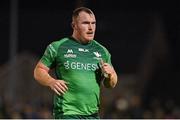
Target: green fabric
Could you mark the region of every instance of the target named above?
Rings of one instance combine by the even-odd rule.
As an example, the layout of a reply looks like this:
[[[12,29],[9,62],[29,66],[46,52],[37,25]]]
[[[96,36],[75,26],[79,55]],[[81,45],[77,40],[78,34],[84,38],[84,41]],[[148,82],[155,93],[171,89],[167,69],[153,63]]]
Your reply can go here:
[[[89,115],[61,115],[55,116],[55,119],[85,119],[98,120],[101,118],[99,116],[96,112],[95,114]]]
[[[45,64],[47,67],[52,68],[54,67],[56,72],[57,79],[60,79],[65,81],[69,83],[67,86],[68,86],[68,90],[65,94],[61,96],[55,95],[54,98],[54,115],[90,115],[98,112],[100,102],[99,100],[100,88],[100,84],[102,76],[99,66],[99,63],[100,59],[110,64],[111,64],[110,57],[111,57],[107,49],[94,40],[87,44],[81,44],[76,41],[72,38],[68,37],[70,38],[65,38],[58,41],[53,42],[49,44],[45,51],[45,52],[41,59],[41,62]]]

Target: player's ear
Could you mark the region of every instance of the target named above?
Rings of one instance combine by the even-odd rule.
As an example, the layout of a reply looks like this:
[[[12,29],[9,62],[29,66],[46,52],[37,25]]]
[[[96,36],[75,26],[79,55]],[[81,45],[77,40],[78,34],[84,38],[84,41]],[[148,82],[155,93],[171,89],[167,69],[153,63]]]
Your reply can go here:
[[[74,26],[74,22],[72,22],[71,25],[74,30],[75,24]]]

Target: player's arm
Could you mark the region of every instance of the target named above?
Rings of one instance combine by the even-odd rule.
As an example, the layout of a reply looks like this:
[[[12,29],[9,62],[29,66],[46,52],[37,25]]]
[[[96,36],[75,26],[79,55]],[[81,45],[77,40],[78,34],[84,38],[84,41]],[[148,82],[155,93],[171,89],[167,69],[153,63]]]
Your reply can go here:
[[[110,88],[114,88],[116,86],[118,77],[117,76],[116,72],[113,67],[109,64],[108,63],[104,63],[102,60],[101,63],[102,67],[101,65],[102,69],[101,67],[103,73],[107,75],[106,77],[105,75],[105,78],[103,82],[105,87]]]
[[[66,85],[66,82],[62,80],[57,80],[52,77],[49,73],[49,71],[50,69],[41,62],[39,61],[34,70],[34,76],[35,80],[36,80],[42,85],[50,87],[55,93],[59,95],[64,94],[67,90],[68,89]]]
[[[116,86],[117,82],[117,75],[115,71],[107,75],[110,77],[104,79],[104,86],[108,88],[114,88]]]

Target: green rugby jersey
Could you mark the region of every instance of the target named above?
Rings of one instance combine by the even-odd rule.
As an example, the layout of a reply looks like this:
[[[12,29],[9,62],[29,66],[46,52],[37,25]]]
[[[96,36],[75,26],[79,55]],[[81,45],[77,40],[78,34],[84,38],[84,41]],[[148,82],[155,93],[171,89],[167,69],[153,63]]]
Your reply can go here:
[[[111,64],[110,55],[106,48],[99,44],[97,41],[93,40],[90,43],[86,44],[81,44],[72,38],[71,37],[67,37],[62,39],[58,41],[53,42],[47,46],[47,47],[44,54],[41,59],[41,62],[45,65],[50,68],[55,68],[57,79],[63,80],[69,83],[68,85],[67,83],[68,89],[68,90],[65,94],[61,96],[55,95],[54,98],[54,105],[53,112],[55,116],[64,115],[90,115],[94,113],[98,112],[99,104],[100,103],[99,98],[100,91],[101,73],[99,65],[100,59],[103,59],[103,61],[108,63]]]

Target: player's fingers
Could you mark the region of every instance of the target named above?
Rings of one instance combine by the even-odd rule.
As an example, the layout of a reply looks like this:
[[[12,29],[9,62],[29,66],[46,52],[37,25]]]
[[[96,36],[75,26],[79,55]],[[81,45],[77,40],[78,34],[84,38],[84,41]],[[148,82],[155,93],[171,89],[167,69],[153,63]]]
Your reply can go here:
[[[56,86],[58,89],[59,91],[59,89],[65,92],[66,90],[67,89],[63,87],[61,83],[62,82],[58,82],[57,81]]]
[[[67,83],[61,83],[61,85],[67,92],[68,88],[67,85],[65,84]]]
[[[60,85],[56,84],[55,87],[57,91],[63,94],[64,94],[66,90]]]
[[[104,66],[104,71],[108,74],[112,74],[114,71],[113,67],[109,65],[108,66]]]
[[[58,85],[60,85],[66,90],[64,91],[68,90],[68,88],[66,84],[70,84],[69,83],[63,80],[58,80]]]
[[[107,63],[104,63],[101,69],[102,69],[103,72],[106,72],[109,68],[107,67],[109,67]]]
[[[53,89],[56,94],[61,95],[61,93],[59,93],[56,89],[55,87],[54,89]]]
[[[103,63],[103,67],[109,66],[109,64],[107,63]]]

